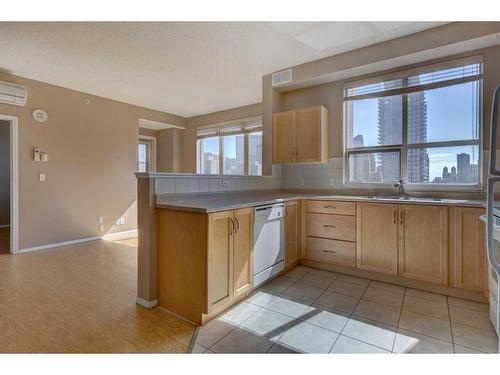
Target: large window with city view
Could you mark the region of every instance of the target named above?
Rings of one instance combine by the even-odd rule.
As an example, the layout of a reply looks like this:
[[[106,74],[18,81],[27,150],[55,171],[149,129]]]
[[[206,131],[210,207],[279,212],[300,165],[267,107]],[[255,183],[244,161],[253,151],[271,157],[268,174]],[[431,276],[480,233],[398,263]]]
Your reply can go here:
[[[393,183],[400,179],[409,184],[456,184],[473,186],[480,184],[480,150],[482,63],[478,58],[466,59],[391,75],[389,79],[382,79],[346,85],[344,92],[344,119],[345,123],[347,183]]]
[[[251,118],[214,126],[199,128],[197,131],[197,172],[201,174],[242,175],[258,176],[262,175],[262,122],[260,118]]]

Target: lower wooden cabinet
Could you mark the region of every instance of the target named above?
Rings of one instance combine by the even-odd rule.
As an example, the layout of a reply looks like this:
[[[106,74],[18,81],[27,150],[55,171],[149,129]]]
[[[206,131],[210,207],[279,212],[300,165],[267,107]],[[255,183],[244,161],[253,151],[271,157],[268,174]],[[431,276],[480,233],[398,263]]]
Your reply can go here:
[[[233,211],[223,211],[208,215],[208,267],[207,304],[208,311],[227,304],[231,301],[233,294],[233,237],[232,233],[233,221]]]
[[[246,208],[244,209],[235,210],[233,219],[235,227],[233,235],[233,296],[237,297],[241,295],[245,295],[249,293],[252,287],[253,279],[253,208]]]
[[[206,214],[164,209],[157,209],[158,253],[158,302],[160,306],[197,324],[203,324],[212,317],[221,312],[248,295],[253,286],[253,207]]]
[[[430,206],[405,204],[399,206],[399,276],[411,279],[447,285],[448,277],[448,207],[444,206]]]
[[[314,237],[307,237],[306,241],[307,253],[307,259],[327,263],[354,268],[356,265],[356,257],[355,259],[356,246],[354,242],[352,242]]]
[[[449,227],[449,280],[450,286],[478,291],[487,291],[487,265],[485,239],[485,224],[480,220],[480,216],[485,214],[485,210],[481,208],[463,207],[450,207],[449,216],[450,220]]]
[[[299,258],[299,207],[297,201],[296,201],[286,203],[285,224],[285,268],[289,267],[296,262]]]
[[[365,270],[379,272],[392,275],[398,275],[398,204],[372,203],[357,203],[357,226],[356,253],[357,267]]]

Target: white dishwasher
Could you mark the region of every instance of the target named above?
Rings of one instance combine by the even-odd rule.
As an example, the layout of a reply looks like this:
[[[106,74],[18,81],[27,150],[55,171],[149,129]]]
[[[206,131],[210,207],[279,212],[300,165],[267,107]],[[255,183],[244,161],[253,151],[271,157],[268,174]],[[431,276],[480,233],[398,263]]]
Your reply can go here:
[[[284,269],[284,227],[285,203],[276,204],[256,207],[254,213],[254,288],[255,288]]]

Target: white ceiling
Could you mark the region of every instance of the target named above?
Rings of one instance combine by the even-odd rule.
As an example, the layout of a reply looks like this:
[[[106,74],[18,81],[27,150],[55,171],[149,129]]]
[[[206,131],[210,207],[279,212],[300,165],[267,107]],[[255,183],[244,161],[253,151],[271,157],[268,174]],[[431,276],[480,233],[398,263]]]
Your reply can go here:
[[[188,117],[234,107],[261,102],[261,76],[288,67],[394,38],[439,25],[435,22],[213,22],[102,23],[16,23],[0,22],[0,70],[14,74],[121,101]]]

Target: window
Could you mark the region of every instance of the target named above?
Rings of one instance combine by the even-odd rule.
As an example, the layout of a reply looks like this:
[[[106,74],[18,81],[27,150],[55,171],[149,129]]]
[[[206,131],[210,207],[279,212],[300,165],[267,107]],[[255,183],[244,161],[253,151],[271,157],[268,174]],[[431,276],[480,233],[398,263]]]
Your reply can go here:
[[[250,175],[257,176],[262,175],[262,121],[260,117],[255,118],[239,120],[215,126],[205,127],[197,129],[197,173],[204,174],[243,175]]]
[[[155,156],[156,148],[156,138],[144,136],[140,136],[138,146],[138,163],[137,172],[156,172],[156,154]]]
[[[480,152],[482,63],[478,57],[465,60],[452,62],[445,66],[431,66],[392,75],[390,80],[381,79],[363,84],[346,85],[344,92],[344,118],[346,130],[346,183],[393,183],[401,178],[405,183],[433,185],[441,184],[480,185]]]

